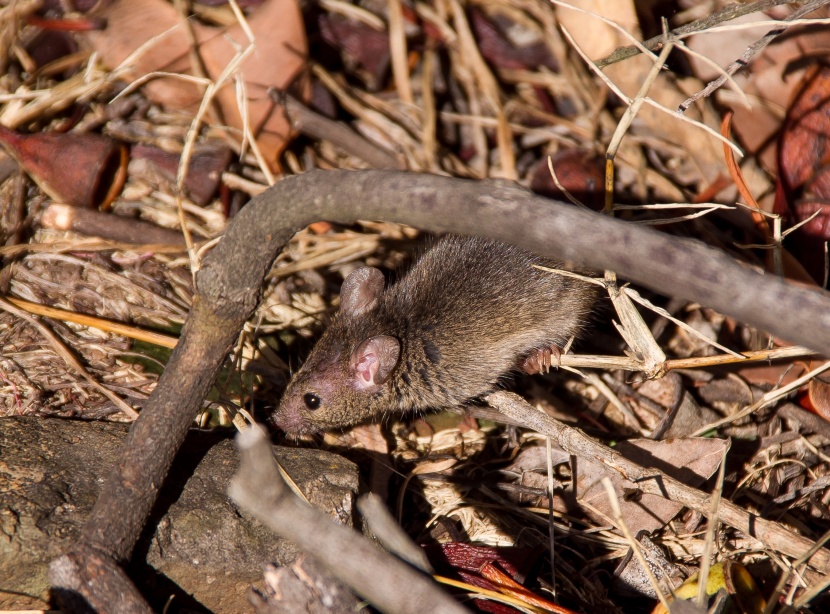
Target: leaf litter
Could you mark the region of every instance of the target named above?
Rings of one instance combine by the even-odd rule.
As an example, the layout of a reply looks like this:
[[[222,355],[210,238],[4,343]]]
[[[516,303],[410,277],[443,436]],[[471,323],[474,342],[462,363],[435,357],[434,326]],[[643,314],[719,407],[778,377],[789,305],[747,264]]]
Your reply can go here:
[[[3,413],[33,414],[123,420],[152,392],[164,355],[106,330],[108,320],[175,334],[189,309],[202,241],[215,239],[245,200],[282,176],[318,168],[371,168],[371,160],[389,160],[396,168],[474,178],[507,177],[555,198],[571,197],[597,210],[604,206],[603,160],[615,144],[612,207],[617,217],[704,240],[757,268],[767,266],[753,222],[742,210],[729,210],[737,198],[721,155],[720,106],[734,107],[741,172],[759,208],[792,226],[825,207],[821,164],[790,153],[810,147],[809,99],[791,97],[823,88],[821,71],[788,73],[791,45],[823,49],[827,32],[794,25],[784,44],[769,46],[747,70],[679,118],[673,111],[764,32],[723,23],[724,32],[694,35],[655,71],[655,56],[639,55],[610,65],[600,73],[590,63],[663,30],[660,20],[637,12],[634,2],[595,2],[595,16],[541,0],[313,3],[266,0],[239,7],[193,3],[187,16],[175,4],[108,2],[106,29],[68,35],[39,28],[36,16],[87,18],[85,14],[61,15],[49,3],[19,2],[0,7],[0,123],[21,134],[97,135],[131,151],[124,184],[105,215],[92,196],[76,204],[98,214],[147,222],[192,236],[190,253],[147,245],[137,229],[132,240],[105,235],[90,242],[88,222],[60,227],[39,213],[67,198],[55,177],[40,177],[24,154],[0,158],[4,263],[1,279],[5,296],[101,318],[96,327],[42,318],[51,338],[11,311],[1,310]],[[592,458],[573,458],[533,432],[439,413],[386,425],[394,446],[367,426],[322,438],[319,445],[351,446],[383,489],[395,493],[404,525],[416,539],[456,551],[468,540],[497,562],[497,548],[506,548],[539,568],[530,576],[507,570],[576,611],[647,611],[660,590],[677,590],[699,570],[705,552],[727,579],[747,569],[772,607],[812,600],[827,577],[727,524],[666,498],[647,495]],[[762,375],[749,364],[721,365],[723,355],[766,351],[774,339],[710,310],[642,292],[642,303],[674,318],[667,321],[628,305],[599,313],[590,337],[562,357],[587,377],[557,371],[518,386],[540,411],[576,425],[624,455],[651,449],[644,464],[668,475],[693,470],[697,478],[680,480],[710,492],[725,449],[723,497],[816,541],[828,529],[830,429],[826,427],[825,379],[811,376],[779,397],[790,371],[813,361],[794,377],[823,366],[796,348]],[[320,223],[294,237],[269,276],[264,301],[241,340],[234,368],[255,376],[255,390],[239,381],[223,390],[220,416],[234,406],[251,408],[260,420],[335,308],[338,284],[355,267],[367,264],[395,271],[406,265],[422,240],[416,229],[369,221],[349,228]],[[795,244],[816,284],[824,283],[819,242]],[[667,27],[674,28],[702,16],[704,4],[688,0]],[[766,3],[767,13],[745,18],[780,20],[793,13],[791,3]],[[763,144],[756,129],[737,88],[763,113]],[[623,317],[640,341],[623,342],[609,321]],[[477,578],[499,591],[498,574],[465,570],[467,582]],[[279,111],[281,95],[290,95],[304,119]],[[590,378],[580,356],[609,359]],[[129,11],[162,10],[165,20],[133,19]],[[641,558],[659,571],[653,581],[637,577]],[[686,213],[644,208],[657,202],[690,207]],[[619,514],[600,484],[610,477]],[[626,104],[643,105],[622,124]],[[388,453],[388,461],[369,460],[372,450]],[[639,546],[622,537],[621,521]],[[820,218],[804,230],[821,233]],[[697,361],[671,370],[672,360]],[[271,29],[277,12],[284,30]]]

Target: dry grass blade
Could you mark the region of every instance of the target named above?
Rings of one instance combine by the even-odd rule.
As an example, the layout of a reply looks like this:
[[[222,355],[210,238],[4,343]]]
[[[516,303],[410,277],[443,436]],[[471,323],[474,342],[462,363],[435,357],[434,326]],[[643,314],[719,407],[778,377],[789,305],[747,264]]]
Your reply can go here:
[[[694,213],[672,218],[641,220],[634,222],[647,225],[664,225],[678,223],[688,221],[702,217],[719,209],[728,208],[721,205],[709,207],[701,211]]]
[[[181,246],[166,244],[140,244],[106,241],[98,239],[74,239],[72,240],[61,240],[45,243],[28,243],[24,244],[0,246],[0,256],[8,258],[15,258],[27,253],[46,253],[57,254],[81,251],[86,252],[108,252],[126,250],[138,250],[160,254],[179,254],[183,251]]]
[[[400,0],[392,0],[389,4],[389,34],[392,68],[396,89],[400,100],[405,104],[413,104],[413,97],[408,66],[408,57],[402,6]]]
[[[200,267],[192,237],[187,225],[185,213],[183,206],[183,193],[195,141],[205,116],[213,104],[216,93],[239,68],[244,60],[254,52],[255,47],[253,39],[244,50],[239,50],[215,81],[210,81],[206,88],[198,110],[195,115],[187,134],[177,172],[176,181],[177,189],[176,202],[179,219],[191,259],[191,270],[194,278]],[[270,185],[274,182],[258,148],[255,139],[249,138],[248,143],[253,149]],[[246,132],[246,140],[249,136],[250,129],[246,114],[247,105],[245,100],[239,106]],[[242,87],[243,79],[238,79],[238,86]],[[235,1],[231,3],[239,11]],[[250,35],[250,30],[246,29]]]
[[[696,59],[718,72],[724,77],[731,86],[734,93],[743,104],[748,108],[752,106],[748,96],[738,84],[733,77],[729,74],[716,63],[705,55],[697,52],[691,49],[678,38],[675,42],[675,46],[683,52],[691,57]]]
[[[674,46],[670,41],[665,45],[634,98],[630,101],[626,110],[619,122],[607,148],[606,157],[612,160],[616,156],[620,143],[643,104],[647,93],[651,88],[664,66],[666,61]]]
[[[178,338],[128,325],[78,313],[37,304],[13,297],[5,297],[7,301],[34,315],[44,316],[95,328],[141,341],[172,349],[177,344]]]
[[[692,335],[697,337],[706,343],[736,358],[741,359],[741,354],[732,350],[712,340],[707,338],[698,331],[689,326],[684,322],[672,316],[666,310],[656,306],[646,299],[641,296],[637,291],[627,286],[624,290],[627,297],[639,303],[649,309],[668,319],[681,328]]]
[[[602,478],[602,483],[606,491],[613,513],[613,517],[618,529],[622,532],[639,563],[641,567],[645,572],[659,600],[667,612],[671,612],[669,602],[664,592],[664,588],[660,584],[652,571],[641,550],[640,545],[629,530],[622,515],[618,499],[613,485],[609,477]]]
[[[72,353],[52,331],[24,310],[17,307],[5,299],[0,298],[0,307],[16,316],[25,320],[37,329],[55,351],[66,363],[69,367],[73,369],[87,381],[99,392],[111,401],[127,416],[132,419],[136,419],[139,415],[133,408],[98,382],[87,371]]]
[[[698,583],[697,605],[701,608],[706,607],[706,596],[710,570],[712,553],[715,548],[719,527],[719,513],[727,456],[729,448],[725,447],[719,470],[714,492],[712,496],[711,511],[709,516],[705,542],[701,560]]]
[[[629,299],[629,293],[625,291],[619,291],[615,284],[613,287],[609,284],[608,290],[616,312],[620,318],[620,324],[615,326],[628,345],[633,351],[636,358],[642,361],[645,375],[650,378],[657,377],[662,373],[666,357],[664,353],[652,335],[650,330],[633,304]]]

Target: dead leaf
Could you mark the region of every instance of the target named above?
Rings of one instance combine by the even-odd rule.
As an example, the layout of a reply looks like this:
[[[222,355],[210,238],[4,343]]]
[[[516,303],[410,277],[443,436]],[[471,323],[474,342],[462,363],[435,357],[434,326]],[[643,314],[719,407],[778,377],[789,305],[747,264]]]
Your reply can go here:
[[[665,526],[684,506],[659,496],[642,493],[635,483],[625,480],[616,472],[602,464],[585,458],[577,458],[576,463],[576,492],[567,489],[554,499],[554,506],[558,511],[568,512],[574,504],[580,506],[584,512],[602,524],[607,524],[612,514],[605,489],[601,483],[602,478],[610,477],[618,496],[624,521],[633,535],[643,531],[651,532]],[[723,456],[724,448],[729,446],[729,440],[705,438],[684,438],[661,441],[637,439],[619,443],[615,449],[623,456],[645,467],[653,467],[689,486],[697,487],[714,474]],[[515,466],[542,475],[546,475],[546,458],[543,445],[539,451],[521,455],[521,461],[518,457]],[[548,485],[544,479],[535,484],[524,475],[522,483],[544,488]],[[553,459],[564,460],[562,451],[558,450]],[[533,468],[532,461],[537,461],[537,465]]]
[[[561,186],[574,198],[579,202],[596,211],[602,210],[604,204],[604,183],[605,173],[604,162],[597,157],[592,152],[574,149],[562,149],[551,157],[550,163]],[[541,161],[533,174],[530,189],[538,194],[561,200],[567,200],[566,194],[555,184],[546,159]]]
[[[391,58],[388,32],[376,29],[366,24],[336,13],[323,13],[318,19],[320,34],[323,40],[333,47],[340,50],[347,65],[364,79],[369,90],[376,91],[380,88],[384,77],[388,74]],[[361,76],[358,69],[365,71]]]
[[[547,449],[545,445],[534,445],[530,446],[524,446],[520,452],[513,461],[505,469],[506,471],[520,473],[532,472],[545,473],[547,464]],[[552,446],[551,451],[551,461],[554,466],[563,463],[568,462],[570,455],[557,446]]]
[[[604,523],[612,514],[606,493],[601,481],[603,477],[610,477],[619,498],[623,518],[631,533],[635,535],[641,531],[651,532],[665,526],[684,506],[659,496],[642,493],[635,483],[627,481],[601,464],[581,459],[577,466],[578,476],[576,490],[579,503],[591,505],[585,511],[591,516],[591,507],[605,516],[599,516]],[[689,486],[699,486],[715,472],[723,456],[723,450],[729,446],[729,440],[703,438],[686,438],[661,441],[639,439],[622,442],[615,449],[625,457],[645,467],[653,467]]]
[[[789,109],[779,144],[779,168],[776,210],[788,210],[794,223],[807,222],[794,233],[793,248],[800,261],[817,282],[823,282],[825,260],[824,243],[830,239],[830,172],[826,169],[830,159],[830,67],[816,67],[806,75]]]
[[[781,110],[788,106],[805,73],[805,59],[811,57],[826,57],[829,38],[827,28],[817,27],[812,29],[800,28],[780,37],[755,58],[747,70],[739,71],[734,79],[753,102],[752,108],[733,103],[735,95],[725,90],[719,98],[734,108],[733,128],[748,153],[757,155],[766,171],[776,174],[775,136],[781,128]],[[702,34],[691,37],[686,41],[689,47],[712,59],[721,67],[725,67],[740,57],[749,46],[770,30],[769,26],[711,34]],[[706,81],[718,76],[714,69],[691,57],[690,63],[697,76]],[[770,19],[763,13],[754,13],[728,22],[734,24]],[[781,20],[796,9],[791,6],[779,6],[774,9],[774,18]],[[827,17],[827,9],[821,9],[809,15],[813,17]]]
[[[523,28],[522,44],[514,44],[509,37],[509,33],[520,28],[520,24],[513,21],[506,15],[496,14],[492,19],[479,9],[474,7],[470,10],[471,26],[476,37],[481,55],[496,68],[517,69],[536,69],[543,66],[558,73],[558,64],[540,36],[533,36],[534,33]]]
[[[699,405],[691,394],[687,391],[685,381],[676,373],[670,373],[666,376],[656,380],[646,380],[637,387],[637,392],[646,398],[660,405],[664,412],[663,416],[653,429],[652,437],[656,439],[676,439],[690,435],[705,426],[717,420],[721,417],[710,409]],[[637,414],[644,420],[648,418],[648,411],[640,410]],[[633,409],[637,409],[637,399],[630,399],[629,403]]]
[[[241,63],[241,78],[246,88],[248,121],[267,162],[275,170],[277,157],[292,135],[288,121],[267,94],[269,88],[287,89],[299,76],[306,63],[307,45],[301,11],[296,0],[267,0],[247,17],[255,39],[256,50]],[[107,28],[100,32],[88,32],[85,37],[107,66],[113,68],[121,64],[138,48],[158,36],[165,35],[150,46],[136,61],[131,75],[134,79],[159,71],[181,74],[192,74],[189,52],[190,44],[175,8],[163,0],[117,0],[105,4],[96,15],[107,19]],[[239,24],[226,28],[212,28],[196,23],[191,23],[199,48],[200,57],[208,76],[215,80],[228,65],[238,50],[248,45],[248,39]],[[204,88],[179,78],[162,77],[151,80],[143,86],[144,93],[150,100],[167,108],[195,111],[203,96]],[[240,144],[243,121],[236,99],[236,88],[231,80],[217,92],[216,102],[223,117],[211,119],[237,129],[229,132],[229,138]],[[299,97],[307,99],[309,93],[307,81],[300,78]]]
[[[25,135],[0,125],[0,142],[46,194],[56,201],[81,207],[106,209],[120,192],[126,178],[127,164],[127,152],[123,145],[105,136],[92,133],[68,133],[46,132]]]

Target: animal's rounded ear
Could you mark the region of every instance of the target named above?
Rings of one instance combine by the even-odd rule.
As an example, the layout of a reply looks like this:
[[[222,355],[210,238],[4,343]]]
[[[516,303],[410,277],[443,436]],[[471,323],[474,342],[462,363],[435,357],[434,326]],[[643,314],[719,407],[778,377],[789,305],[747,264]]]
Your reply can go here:
[[[383,291],[385,283],[383,275],[379,269],[371,267],[362,267],[349,274],[342,284],[340,294],[340,310],[348,315],[357,316],[370,310],[374,307]]]
[[[378,335],[364,340],[353,352],[350,361],[351,370],[355,377],[357,386],[363,389],[381,385],[386,382],[398,363],[401,348],[399,340],[394,337],[386,335]]]

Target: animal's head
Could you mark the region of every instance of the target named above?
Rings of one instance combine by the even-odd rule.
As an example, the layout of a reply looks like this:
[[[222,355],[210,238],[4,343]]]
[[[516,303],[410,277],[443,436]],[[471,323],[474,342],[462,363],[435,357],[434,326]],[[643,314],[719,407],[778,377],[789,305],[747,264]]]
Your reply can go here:
[[[401,344],[397,338],[386,334],[366,334],[371,327],[366,325],[376,307],[384,289],[384,277],[378,269],[365,267],[352,272],[344,281],[340,295],[340,309],[332,324],[317,344],[306,362],[289,384],[273,417],[275,424],[290,434],[310,433],[357,424],[382,412],[389,391],[386,386],[400,358]]]

